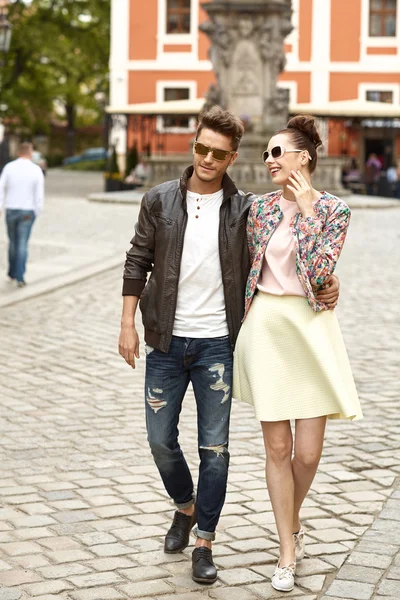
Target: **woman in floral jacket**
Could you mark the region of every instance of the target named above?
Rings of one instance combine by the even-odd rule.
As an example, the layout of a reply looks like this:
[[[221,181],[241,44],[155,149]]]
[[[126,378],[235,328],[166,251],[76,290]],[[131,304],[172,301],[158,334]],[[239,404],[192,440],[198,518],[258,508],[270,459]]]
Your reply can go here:
[[[276,590],[289,591],[293,589],[296,564],[305,555],[304,533],[299,520],[300,509],[314,478],[322,451],[326,419],[360,419],[362,414],[348,358],[336,316],[330,305],[321,302],[319,294],[332,275],[343,246],[350,219],[350,210],[344,201],[326,192],[319,192],[311,185],[311,176],[317,164],[317,149],[321,142],[313,117],[298,115],[289,121],[287,128],[272,137],[263,158],[273,180],[282,190],[268,194],[256,200],[251,207],[248,220],[248,241],[251,258],[251,269],[247,283],[244,320],[236,346],[233,396],[254,406],[256,416],[261,423],[266,451],[266,478],[280,541],[280,559],[272,579],[272,585]],[[290,421],[295,419],[295,439],[294,444]]]

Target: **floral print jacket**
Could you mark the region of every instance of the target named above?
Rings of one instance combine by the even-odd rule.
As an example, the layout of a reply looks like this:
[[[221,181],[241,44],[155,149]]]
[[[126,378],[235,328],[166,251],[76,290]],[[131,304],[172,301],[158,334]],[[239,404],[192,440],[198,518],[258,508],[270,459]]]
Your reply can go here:
[[[316,312],[328,309],[327,305],[318,301],[315,294],[334,271],[343,246],[350,220],[351,212],[346,202],[324,191],[320,198],[313,203],[315,217],[303,217],[299,211],[292,220],[290,227],[294,238],[296,253],[296,271],[311,308]],[[261,272],[266,248],[283,215],[280,208],[279,201],[282,191],[277,191],[265,195],[254,201],[250,209],[247,225],[247,234],[251,263],[251,267],[246,287],[245,300],[245,318],[250,308]]]

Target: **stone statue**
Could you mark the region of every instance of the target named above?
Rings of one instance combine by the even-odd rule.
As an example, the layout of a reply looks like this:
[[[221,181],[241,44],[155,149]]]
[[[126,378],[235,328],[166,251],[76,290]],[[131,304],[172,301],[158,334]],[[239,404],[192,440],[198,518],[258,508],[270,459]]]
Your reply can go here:
[[[291,0],[212,0],[202,5],[210,19],[199,27],[210,38],[211,46],[209,55],[216,75],[217,83],[210,87],[207,97],[207,105],[217,103],[246,119],[247,127],[244,145],[252,143],[257,149],[257,156],[264,143],[267,135],[276,129],[277,116],[284,120],[288,114],[288,96],[277,90],[277,78],[285,66],[284,39],[291,29]]]
[[[241,37],[245,39],[249,37],[252,33],[254,28],[254,25],[250,18],[246,17],[244,17],[239,20],[238,26],[238,30]]]
[[[212,22],[207,22],[200,25],[200,29],[209,36],[212,42],[209,53],[210,59],[217,71],[222,67],[228,68],[230,63],[232,45],[233,41],[232,34],[228,29],[221,24]]]
[[[238,187],[261,195],[275,188],[261,157],[271,136],[286,125],[288,117],[289,91],[277,87],[277,80],[285,65],[284,40],[291,30],[291,0],[211,0],[201,5],[210,19],[199,27],[209,37],[211,44],[209,56],[212,63],[216,81],[208,89],[205,108],[218,104],[240,116],[245,126],[245,131],[238,158],[232,174]],[[328,189],[341,197],[345,192],[340,184],[341,160],[328,157],[320,164],[315,181],[316,189]],[[162,160],[158,157],[152,163],[154,176],[151,185],[156,185],[162,181],[179,177],[187,164],[187,156],[174,158],[169,155]]]
[[[218,105],[222,106],[222,102],[221,95],[218,85],[212,83],[209,87],[206,97],[206,101],[204,106],[204,110],[209,110],[212,106],[217,105]]]

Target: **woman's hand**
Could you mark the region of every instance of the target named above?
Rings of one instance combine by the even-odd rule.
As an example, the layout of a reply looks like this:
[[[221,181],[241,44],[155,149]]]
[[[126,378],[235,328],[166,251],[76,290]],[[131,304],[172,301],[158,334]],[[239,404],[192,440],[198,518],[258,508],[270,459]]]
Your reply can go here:
[[[301,173],[298,169],[297,171],[292,170],[289,179],[292,185],[287,185],[287,187],[294,195],[300,211],[303,217],[314,217],[315,215],[312,203],[314,198],[314,191],[310,184]]]
[[[317,300],[326,304],[329,309],[334,309],[338,303],[339,295],[340,282],[337,276],[331,275],[326,281],[322,289],[316,294]]]

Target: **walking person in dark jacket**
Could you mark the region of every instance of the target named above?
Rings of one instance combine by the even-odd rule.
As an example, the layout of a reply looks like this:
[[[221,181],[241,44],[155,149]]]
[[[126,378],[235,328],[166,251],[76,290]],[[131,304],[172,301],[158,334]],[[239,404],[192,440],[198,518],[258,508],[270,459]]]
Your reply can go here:
[[[172,525],[165,538],[165,553],[177,553],[187,547],[191,530],[197,522],[196,545],[192,557],[192,577],[199,583],[214,583],[218,576],[212,558],[212,542],[225,498],[229,460],[229,425],[231,405],[233,351],[244,313],[244,290],[250,266],[246,235],[246,222],[249,209],[255,197],[238,190],[226,171],[236,161],[243,130],[242,122],[229,112],[213,106],[200,120],[193,149],[193,165],[186,170],[181,179],[159,185],[144,195],[138,221],[125,264],[123,288],[124,301],[119,346],[119,351],[128,364],[135,368],[135,358],[139,358],[139,340],[135,325],[135,314],[139,299],[145,331],[146,351],[146,374],[145,385],[147,430],[150,447],[165,487],[177,507]],[[189,382],[192,382],[197,405],[200,466],[196,498],[192,477],[178,442],[178,423],[182,402]],[[336,303],[338,295],[338,283],[335,278],[324,292],[325,301]]]

